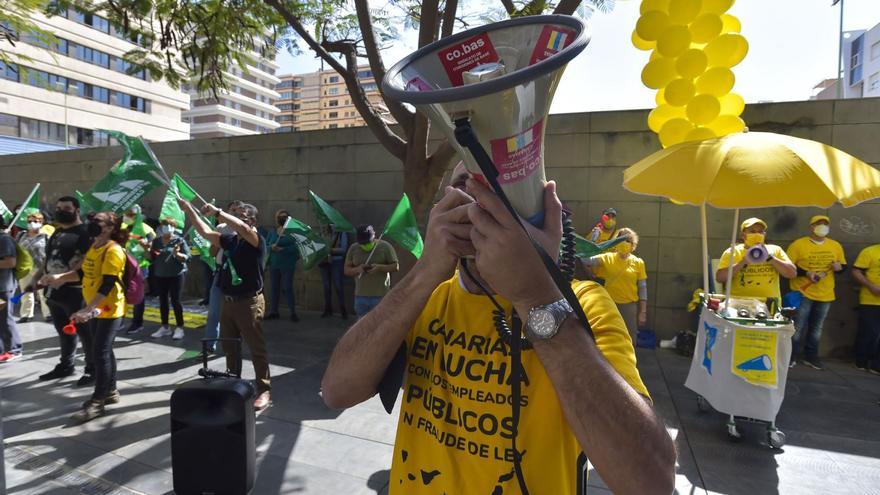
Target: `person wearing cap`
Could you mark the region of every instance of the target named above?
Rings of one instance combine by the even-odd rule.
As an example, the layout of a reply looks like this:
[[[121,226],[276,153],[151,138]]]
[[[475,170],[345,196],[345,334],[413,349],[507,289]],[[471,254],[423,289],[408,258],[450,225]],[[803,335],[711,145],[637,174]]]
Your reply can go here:
[[[862,249],[853,265],[853,276],[860,286],[858,314],[858,330],[854,347],[856,365],[858,369],[880,375],[880,244],[875,244]]]
[[[617,221],[617,212],[615,208],[609,207],[604,210],[601,218],[589,235],[589,240],[595,243],[603,242],[609,240],[618,236],[618,229],[616,229]]]
[[[152,243],[156,238],[156,233],[154,229],[144,221],[141,225],[143,232],[138,234],[131,233],[126,248],[129,253],[133,252],[134,248],[138,246],[145,253],[149,253],[152,247]],[[139,303],[132,306],[132,318],[129,326],[126,331],[128,335],[139,333],[144,327],[144,318],[146,297]],[[151,276],[151,266],[152,262],[149,256],[144,255],[139,261],[139,264],[142,275],[149,285],[149,292],[155,293],[156,289],[156,282],[155,277]],[[123,213],[123,224],[129,229],[133,229],[138,216],[142,214],[142,210],[140,205],[135,204]]]
[[[844,250],[840,243],[827,237],[830,230],[830,218],[824,215],[815,215],[810,220],[810,234],[794,241],[786,251],[789,259],[795,264],[798,276],[790,280],[790,290],[800,292],[803,296],[795,321],[796,332],[792,339],[793,345],[790,366],[794,366],[802,348],[804,352],[804,363],[816,369],[824,369],[818,355],[824,321],[835,298],[835,280],[833,274],[844,271],[846,264]]]
[[[796,277],[797,270],[783,249],[776,245],[765,243],[767,228],[767,223],[758,218],[749,218],[741,223],[741,242],[735,246],[733,260],[733,279],[730,293],[732,297],[749,297],[764,300],[770,298],[781,299],[779,276],[789,279]],[[731,262],[730,247],[722,254],[716,276],[716,280],[721,283],[728,283],[728,268]],[[754,262],[745,255],[749,250],[758,246],[763,246],[769,255],[766,260],[759,262]]]
[[[395,250],[388,242],[375,238],[375,232],[372,225],[362,225],[357,227],[356,234],[356,243],[349,248],[345,258],[344,275],[355,278],[355,312],[358,318],[362,317],[377,306],[390,289],[391,285],[390,273],[399,271],[399,263]]]

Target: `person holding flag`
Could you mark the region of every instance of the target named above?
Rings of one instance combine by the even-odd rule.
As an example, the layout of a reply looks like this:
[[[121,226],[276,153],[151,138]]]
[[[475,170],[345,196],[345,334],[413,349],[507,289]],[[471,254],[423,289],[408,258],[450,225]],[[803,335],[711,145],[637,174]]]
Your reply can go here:
[[[155,230],[145,222],[140,205],[135,204],[123,214],[123,224],[130,230],[130,235],[126,250],[137,260],[144,279],[155,284],[155,280],[150,275],[151,260],[148,255],[156,235]],[[145,307],[145,298],[139,303],[132,306],[132,320],[125,334],[135,334],[143,330]],[[155,287],[149,287],[151,292]]]
[[[362,225],[357,227],[356,234],[356,243],[349,248],[345,262],[345,275],[355,278],[355,312],[358,318],[362,317],[378,305],[391,288],[391,280],[390,273],[399,271],[399,263],[395,250],[388,242],[375,238],[375,231],[372,225]]]
[[[279,318],[279,309],[282,292],[286,295],[291,321],[298,322],[299,318],[296,312],[294,288],[294,276],[299,255],[299,250],[293,237],[285,234],[284,230],[290,214],[287,210],[278,210],[275,215],[277,228],[269,232],[266,241],[270,248],[268,266],[272,288],[269,310],[264,319],[274,319]]]
[[[187,263],[190,257],[189,247],[177,227],[177,220],[170,217],[162,218],[157,237],[153,242],[150,253],[152,260],[151,268],[153,273],[160,304],[161,327],[151,335],[152,339],[170,336],[175,340],[181,340],[184,336],[184,324],[183,309],[181,298],[187,270]],[[174,309],[176,328],[172,331],[169,326],[169,298],[170,306]]]

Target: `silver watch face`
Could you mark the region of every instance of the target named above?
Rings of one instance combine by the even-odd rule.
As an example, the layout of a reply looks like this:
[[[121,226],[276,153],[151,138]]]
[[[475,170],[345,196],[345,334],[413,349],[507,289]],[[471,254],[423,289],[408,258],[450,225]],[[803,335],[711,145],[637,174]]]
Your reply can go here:
[[[552,312],[546,309],[531,311],[528,322],[529,328],[533,333],[540,337],[551,337],[556,330],[556,320]]]

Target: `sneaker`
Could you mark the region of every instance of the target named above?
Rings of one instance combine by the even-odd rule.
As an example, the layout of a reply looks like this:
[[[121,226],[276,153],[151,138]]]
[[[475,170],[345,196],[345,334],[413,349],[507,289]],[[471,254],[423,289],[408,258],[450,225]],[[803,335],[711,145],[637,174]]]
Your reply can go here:
[[[90,374],[85,374],[79,378],[76,383],[76,387],[84,387],[93,385],[95,381],[94,375]]]
[[[169,336],[173,335],[173,333],[171,329],[167,326],[161,326],[157,331],[152,334],[151,333],[151,338],[160,338]]]
[[[29,317],[22,317],[18,319],[16,323],[19,324],[29,323],[28,322],[32,319]]]
[[[105,411],[103,402],[95,399],[90,399],[85,402],[82,409],[72,416],[73,420],[80,423],[84,423],[103,415]]]
[[[265,391],[260,394],[255,398],[254,403],[254,409],[257,411],[261,411],[265,409],[271,405],[271,396],[269,391]]]
[[[195,359],[199,361],[203,361],[206,356],[208,360],[218,357],[215,350],[211,350],[210,349],[206,351],[202,350],[200,353],[196,355]]]
[[[790,360],[789,369],[793,368],[797,365],[797,361],[794,359]]]
[[[804,360],[804,364],[813,368],[817,370],[824,370],[824,366],[822,362],[817,358],[809,358]]]
[[[6,352],[8,353],[0,354],[0,363],[3,363],[12,361],[18,359],[22,357],[22,353],[16,353]]]
[[[300,320],[300,319],[297,314],[293,313],[295,314],[291,314],[290,319],[290,321],[295,322],[299,322]]]
[[[121,395],[118,390],[113,390],[108,393],[107,397],[103,400],[103,404],[106,405],[116,404],[120,402],[121,398]],[[97,399],[91,398],[83,402],[82,406],[84,409],[88,407],[89,403]]]
[[[143,330],[143,326],[139,325],[131,324],[127,330],[126,329],[126,334],[130,335],[138,333]]]
[[[73,367],[67,368],[56,366],[53,370],[38,377],[38,380],[43,381],[58,379],[66,377],[73,375],[75,371]]]
[[[869,367],[867,363],[862,363],[856,362],[854,367],[858,370],[863,371],[869,371]]]
[[[172,336],[173,340],[180,340],[184,338],[184,328],[179,326],[174,329],[173,334]]]

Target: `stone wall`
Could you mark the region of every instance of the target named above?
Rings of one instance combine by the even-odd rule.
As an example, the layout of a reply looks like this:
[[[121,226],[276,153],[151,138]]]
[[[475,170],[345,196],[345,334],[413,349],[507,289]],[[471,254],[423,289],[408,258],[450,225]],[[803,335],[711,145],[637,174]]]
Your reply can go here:
[[[366,128],[345,129],[161,143],[152,146],[169,173],[178,172],[207,198],[215,198],[221,203],[235,197],[255,204],[263,214],[263,223],[269,223],[275,210],[283,207],[305,222],[315,222],[308,201],[309,188],[333,203],[354,223],[383,224],[402,193],[401,165],[380,146]],[[630,193],[621,188],[623,169],[659,148],[657,137],[646,128],[647,110],[554,115],[549,119],[546,144],[547,176],[558,180],[560,196],[574,213],[578,232],[588,231],[606,206],[615,206],[620,214],[620,225],[633,227],[642,237],[637,254],[645,259],[649,272],[649,323],[664,338],[690,326],[689,316],[684,309],[694,289],[701,285],[699,223],[698,208],[675,205],[664,200]],[[880,164],[880,99],[818,101],[748,105],[744,117],[752,130],[779,132],[831,144],[875,165]],[[10,206],[21,200],[36,180],[42,182],[44,199],[90,188],[122,154],[118,147],[0,157],[0,195]],[[880,202],[874,201],[849,209],[833,208],[826,212],[833,218],[832,237],[843,242],[850,263],[863,247],[880,239]],[[845,354],[855,334],[854,308],[857,298],[849,274],[838,277],[838,302],[834,305],[825,328],[822,351],[827,354]],[[821,210],[810,208],[776,208],[742,212],[743,217],[762,216],[770,224],[769,240],[784,246],[807,231],[807,219]],[[710,252],[717,258],[730,240],[733,212],[709,209]],[[320,278],[316,272],[296,276],[298,304],[314,310],[322,305]],[[163,193],[157,190],[143,202],[147,213],[157,214]],[[412,265],[408,255],[402,255],[404,268]],[[190,277],[194,285],[200,277]]]

